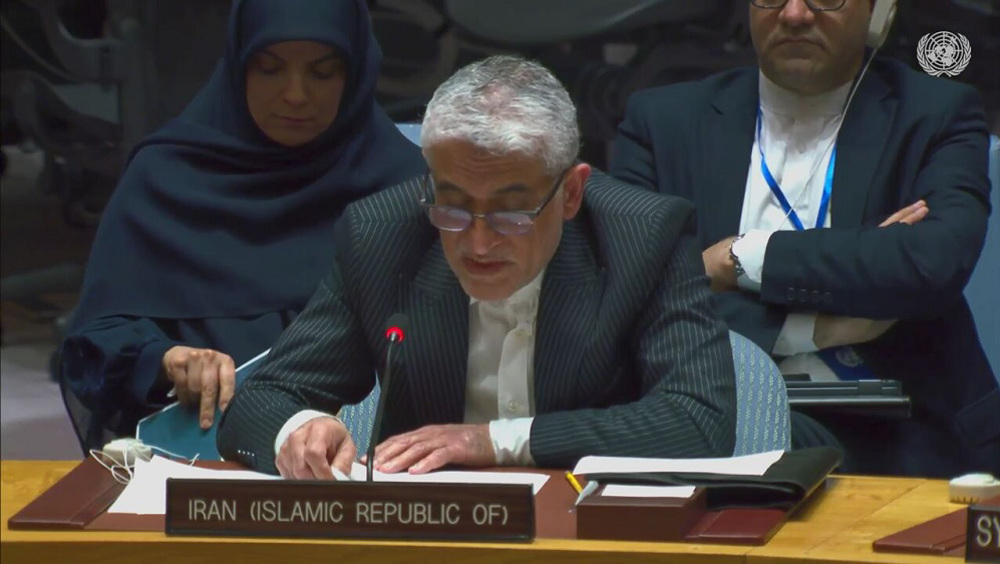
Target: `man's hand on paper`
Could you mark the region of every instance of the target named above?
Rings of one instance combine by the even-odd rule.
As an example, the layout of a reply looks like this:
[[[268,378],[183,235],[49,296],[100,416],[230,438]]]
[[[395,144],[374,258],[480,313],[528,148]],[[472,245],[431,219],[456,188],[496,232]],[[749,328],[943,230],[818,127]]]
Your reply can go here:
[[[496,465],[496,457],[489,431],[489,424],[431,425],[390,438],[376,447],[374,468],[380,472],[393,473],[408,470],[412,474],[420,474],[432,471],[450,464],[454,464],[468,467],[484,467]]]
[[[229,355],[210,349],[200,349],[183,346],[174,346],[165,353],[162,362],[163,369],[168,380],[173,384],[179,401],[184,404],[198,404],[200,424],[203,429],[210,428],[214,420],[216,403],[220,410],[225,410],[235,391],[235,363]]]
[[[307,479],[336,480],[332,467],[349,476],[357,453],[357,449],[349,432],[343,422],[331,417],[318,417],[309,421],[290,434],[281,447],[275,462],[277,468],[282,477],[292,479]]]

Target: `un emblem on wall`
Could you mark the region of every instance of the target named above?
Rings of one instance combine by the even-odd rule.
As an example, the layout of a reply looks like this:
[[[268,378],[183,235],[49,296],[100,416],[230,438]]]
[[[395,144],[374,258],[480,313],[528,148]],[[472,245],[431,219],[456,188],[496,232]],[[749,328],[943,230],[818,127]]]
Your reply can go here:
[[[925,35],[919,40],[916,50],[918,62],[925,72],[933,76],[945,75],[951,77],[957,76],[967,67],[971,59],[972,48],[968,40],[963,34],[944,31],[940,31]]]

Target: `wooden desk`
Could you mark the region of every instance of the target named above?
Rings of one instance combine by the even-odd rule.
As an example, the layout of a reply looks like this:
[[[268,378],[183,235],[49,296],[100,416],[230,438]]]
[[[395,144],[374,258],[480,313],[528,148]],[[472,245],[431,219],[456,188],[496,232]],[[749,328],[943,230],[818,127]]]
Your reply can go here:
[[[179,561],[187,563],[334,561],[399,563],[406,562],[518,562],[587,563],[719,562],[785,562],[800,561],[933,562],[947,564],[961,561],[955,558],[872,553],[871,541],[961,507],[947,503],[945,482],[911,479],[849,477],[832,478],[823,492],[789,521],[767,546],[759,547],[674,543],[650,543],[540,539],[528,544],[252,539],[168,537],[161,533],[8,531],[6,520],[75,466],[76,462],[1,461],[0,560],[3,564],[61,562],[108,564],[135,562],[165,563]]]
[[[748,554],[748,563],[831,562],[921,562],[943,564],[962,562],[961,558],[932,555],[908,555],[896,553],[874,553],[871,543],[878,539],[959,509],[965,506],[948,502],[948,486],[946,481],[911,478],[851,477],[829,477],[826,490],[790,519],[767,545],[753,548]]]
[[[161,533],[138,533],[86,531],[64,532],[9,531],[6,523],[10,517],[74,467],[78,462],[20,461],[1,461],[0,502],[0,563],[7,564],[23,563],[36,564],[71,562],[83,564],[122,564],[133,562],[168,564],[173,562],[219,564],[230,562],[268,564],[282,562],[420,563],[425,564],[448,563],[539,562],[575,564],[595,562],[620,563],[626,557],[630,564],[662,562],[694,563],[698,562],[743,563],[750,547],[675,543],[648,543],[541,539],[525,544],[260,539],[169,537]]]

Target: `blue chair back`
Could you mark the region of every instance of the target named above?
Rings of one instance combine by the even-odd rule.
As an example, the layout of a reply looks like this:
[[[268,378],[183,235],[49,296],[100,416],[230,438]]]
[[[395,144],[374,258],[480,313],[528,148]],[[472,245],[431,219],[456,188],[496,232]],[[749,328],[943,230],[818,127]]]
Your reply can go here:
[[[729,332],[736,375],[737,406],[736,445],[733,455],[738,456],[776,450],[787,450],[791,448],[790,427],[790,416],[787,392],[782,374],[773,359],[753,341],[735,332]]]
[[[418,123],[397,123],[396,125],[400,132],[409,140],[417,146],[421,146],[420,137],[422,124]]]
[[[985,244],[978,262],[965,289],[965,294],[973,314],[979,338],[995,376],[1000,382],[1000,138],[991,135],[989,154],[989,175],[992,187],[990,197],[992,207]]]
[[[344,405],[341,410],[339,416],[351,433],[356,446],[358,459],[365,454],[369,445],[375,415],[380,395],[380,386],[377,379],[375,385],[371,393],[358,404]]]

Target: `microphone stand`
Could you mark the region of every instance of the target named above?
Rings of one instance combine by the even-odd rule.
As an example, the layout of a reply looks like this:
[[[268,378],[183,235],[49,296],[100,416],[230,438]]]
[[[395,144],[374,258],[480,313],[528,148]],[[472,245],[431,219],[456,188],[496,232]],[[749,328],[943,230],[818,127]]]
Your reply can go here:
[[[381,385],[381,391],[375,415],[366,455],[367,482],[373,482],[374,462],[374,457],[376,442],[380,435],[383,417],[389,389],[392,370],[392,364],[393,352],[400,341],[397,336],[393,336],[386,350],[386,358],[384,374]]]

